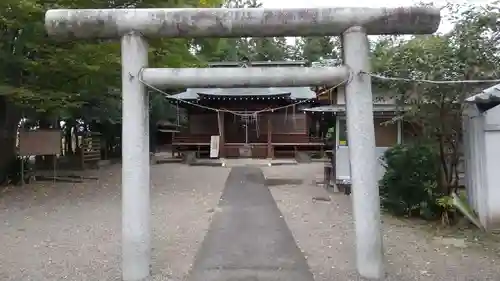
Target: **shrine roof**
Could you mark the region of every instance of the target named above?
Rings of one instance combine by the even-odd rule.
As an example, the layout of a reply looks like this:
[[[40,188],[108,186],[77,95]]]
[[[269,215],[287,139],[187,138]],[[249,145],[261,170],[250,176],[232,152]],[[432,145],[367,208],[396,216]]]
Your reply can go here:
[[[486,89],[477,94],[474,95],[466,99],[466,102],[469,103],[476,104],[481,110],[486,111],[500,104],[500,84],[497,84]]]
[[[215,97],[230,97],[234,98],[243,97],[249,97],[251,96],[271,98],[275,96],[289,95],[289,98],[295,100],[312,99],[316,97],[316,93],[308,87],[279,87],[277,88],[190,88],[183,92],[169,97],[174,99],[191,100],[198,99],[204,95]]]

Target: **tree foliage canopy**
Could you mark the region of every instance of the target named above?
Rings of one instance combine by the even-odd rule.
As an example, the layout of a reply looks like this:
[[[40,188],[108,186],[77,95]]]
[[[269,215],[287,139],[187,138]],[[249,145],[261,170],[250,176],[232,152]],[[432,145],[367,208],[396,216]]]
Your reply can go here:
[[[6,0],[0,2],[0,29],[0,82],[2,95],[7,96],[21,107],[25,115],[35,115],[39,113],[56,117],[60,116],[78,118],[119,118],[120,92],[120,49],[119,42],[108,42],[103,40],[71,42],[56,42],[47,37],[43,26],[45,10],[52,8],[99,8],[134,7],[214,7],[222,4],[217,0],[150,1],[68,0],[47,1],[33,0]],[[191,52],[191,41],[186,39],[168,40],[156,40],[151,42],[151,66],[177,67],[198,65],[200,60]]]
[[[0,3],[0,90],[2,96],[15,103],[24,116],[35,118],[76,118],[120,121],[120,47],[118,42],[104,40],[68,42],[57,42],[47,37],[43,25],[45,10],[52,8],[94,8],[149,7],[217,7],[222,5],[226,7],[260,7],[261,3],[256,0],[187,0],[174,1],[170,0],[55,0],[48,1],[33,0],[5,0]],[[211,61],[234,61],[246,57],[252,60],[278,60],[301,59],[314,60],[325,57],[336,57],[338,50],[335,46],[335,39],[328,37],[319,38],[300,38],[294,46],[286,38],[256,38],[176,39],[158,39],[150,42],[150,65],[154,67],[182,67],[202,65]],[[166,111],[168,105],[153,105],[153,110]],[[161,98],[153,97],[154,103],[164,103]],[[155,112],[155,116],[161,117],[163,112]]]
[[[499,21],[500,15],[499,3],[495,3],[489,6],[465,6],[451,5],[447,7],[453,16],[451,20],[455,23],[454,27],[449,33],[437,35],[423,36],[414,36],[410,40],[396,37],[388,37],[375,43],[373,47],[373,71],[388,77],[399,77],[417,80],[480,80],[497,79],[500,75],[500,25]],[[410,106],[408,111],[404,114],[404,118],[417,126],[423,138],[436,144],[441,158],[442,165],[443,185],[456,185],[458,178],[457,168],[461,152],[462,124],[462,116],[464,101],[467,97],[479,92],[492,84],[473,84],[467,83],[439,84],[412,82],[373,80],[380,87],[386,89],[388,93],[395,96],[401,104]]]

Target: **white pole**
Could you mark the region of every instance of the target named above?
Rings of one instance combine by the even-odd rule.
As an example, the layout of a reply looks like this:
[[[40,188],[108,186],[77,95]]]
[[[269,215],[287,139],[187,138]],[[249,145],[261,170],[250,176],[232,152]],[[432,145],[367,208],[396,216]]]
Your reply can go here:
[[[221,68],[146,68],[142,73],[142,80],[147,84],[155,87],[164,88],[200,88],[208,87],[227,88],[250,87],[301,87],[309,85],[324,85],[331,86],[336,85],[348,78],[349,70],[343,66],[337,67],[314,68],[310,67],[275,67]]]
[[[344,62],[353,70],[352,80],[345,86],[347,125],[347,129],[349,145],[349,154],[351,166],[351,177],[353,201],[353,209],[356,233],[357,270],[363,278],[379,279],[384,275],[383,262],[383,253],[380,214],[380,203],[377,176],[377,160],[375,148],[374,118],[373,111],[371,81],[370,76],[359,73],[361,71],[369,71],[370,66],[368,38],[364,29],[360,27],[351,27],[345,31],[342,37],[343,41]]]
[[[149,101],[145,87],[139,80],[139,71],[148,64],[148,44],[139,34],[130,33],[123,36],[121,42],[122,72],[122,97],[123,101],[122,112],[122,157],[123,161],[122,174],[122,280],[127,281],[140,281],[147,280],[150,275],[150,176],[149,145]]]
[[[249,140],[248,139],[248,118],[247,111],[245,108],[245,144],[249,145],[248,144]]]

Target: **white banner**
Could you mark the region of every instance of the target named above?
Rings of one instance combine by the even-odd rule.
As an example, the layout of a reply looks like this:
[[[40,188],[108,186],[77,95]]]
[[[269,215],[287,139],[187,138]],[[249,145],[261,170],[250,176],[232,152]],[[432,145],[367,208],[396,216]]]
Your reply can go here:
[[[219,144],[220,136],[216,135],[212,135],[211,137],[210,146],[210,158],[217,158],[219,155]]]

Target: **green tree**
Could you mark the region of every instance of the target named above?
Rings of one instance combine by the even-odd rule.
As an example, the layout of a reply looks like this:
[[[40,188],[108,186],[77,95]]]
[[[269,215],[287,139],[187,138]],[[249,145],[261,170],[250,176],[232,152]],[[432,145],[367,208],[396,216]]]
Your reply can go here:
[[[313,62],[319,61],[323,59],[337,59],[341,57],[340,44],[339,37],[334,37],[324,36],[322,37],[302,37],[298,39],[295,45],[294,55],[296,59],[301,59]]]
[[[409,40],[405,40],[392,37],[386,38],[375,44],[373,59],[373,71],[386,76],[408,78],[416,80],[465,80],[498,78],[500,71],[500,51],[498,41],[498,19],[500,15],[498,5],[464,7],[455,5],[450,7],[451,11],[458,12],[454,18],[455,26],[449,34],[425,36],[416,36]],[[461,121],[464,103],[466,97],[485,88],[489,84],[440,84],[394,81],[374,80],[377,84],[396,96],[399,102],[406,105],[410,105],[410,109],[404,114],[404,118],[416,126],[423,140],[432,143],[439,155],[441,167],[441,178],[439,184],[442,192],[448,194],[458,183],[458,166],[461,153],[462,127]]]
[[[77,118],[95,120],[120,119],[120,106],[121,102],[120,89],[120,48],[118,42],[108,42],[104,40],[69,42],[57,42],[47,37],[43,24],[44,12],[50,8],[108,8],[131,7],[207,7],[220,6],[220,2],[216,0],[149,1],[101,0],[57,0],[52,1],[30,0],[17,1],[11,0],[0,1],[0,110],[0,170],[0,183],[6,177],[1,173],[15,155],[16,132],[21,117],[27,117],[38,123],[52,123],[57,125],[59,119],[73,119]],[[198,58],[193,54],[191,41],[184,39],[180,40],[151,40],[151,65],[156,66],[192,66],[200,63]]]
[[[280,61],[292,58],[292,49],[287,43],[286,39],[282,37],[259,38],[235,38],[199,39],[195,40],[196,52],[200,60],[205,62],[218,61],[238,61],[245,57],[252,61]],[[222,7],[231,8],[257,8],[262,7],[262,3],[257,0],[227,0]]]
[[[250,48],[250,53],[249,58],[254,61],[281,61],[286,60],[291,58],[290,52],[291,54],[290,46],[286,43],[286,38],[281,37],[272,37],[270,38],[253,38],[249,40]]]

